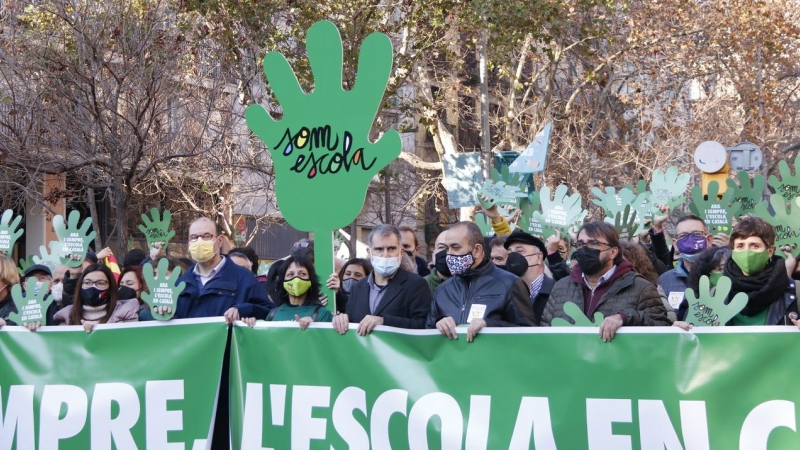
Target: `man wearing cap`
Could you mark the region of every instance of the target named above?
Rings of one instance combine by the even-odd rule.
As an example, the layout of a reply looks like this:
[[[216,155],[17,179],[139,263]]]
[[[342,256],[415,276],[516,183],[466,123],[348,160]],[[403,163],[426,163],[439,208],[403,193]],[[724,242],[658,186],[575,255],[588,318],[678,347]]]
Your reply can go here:
[[[508,251],[511,264],[507,263],[508,269],[522,280],[527,288],[534,313],[535,324],[538,324],[548,300],[555,281],[544,273],[544,260],[547,250],[544,243],[539,239],[517,228],[505,241],[504,246]]]

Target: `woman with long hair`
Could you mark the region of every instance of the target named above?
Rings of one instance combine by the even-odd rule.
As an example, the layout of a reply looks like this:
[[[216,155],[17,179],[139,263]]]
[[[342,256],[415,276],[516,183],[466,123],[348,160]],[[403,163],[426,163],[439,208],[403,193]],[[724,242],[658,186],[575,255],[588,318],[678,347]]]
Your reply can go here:
[[[115,323],[138,321],[139,304],[137,298],[118,300],[117,284],[110,269],[104,265],[94,264],[87,267],[78,279],[76,293],[72,304],[65,307],[54,316],[54,322],[60,325],[83,325],[87,332],[90,332],[95,324]]]

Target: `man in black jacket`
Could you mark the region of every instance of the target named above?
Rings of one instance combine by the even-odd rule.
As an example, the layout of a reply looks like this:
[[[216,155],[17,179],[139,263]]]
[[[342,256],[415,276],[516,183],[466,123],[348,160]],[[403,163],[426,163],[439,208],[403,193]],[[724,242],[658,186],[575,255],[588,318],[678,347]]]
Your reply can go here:
[[[352,287],[346,308],[346,313],[334,316],[333,327],[342,335],[347,331],[350,323],[358,323],[358,334],[362,336],[368,334],[378,325],[383,325],[401,328],[418,329],[424,328],[431,302],[431,294],[427,283],[423,278],[400,267],[403,252],[400,242],[400,232],[398,228],[390,225],[379,225],[372,230],[367,239],[373,271],[369,276],[355,283]]]
[[[487,326],[534,326],[533,312],[525,287],[515,275],[498,268],[485,256],[483,245],[484,240],[480,229],[473,222],[460,222],[449,228],[445,239],[449,250],[446,259],[448,267],[453,276],[439,286],[436,290],[426,326],[430,328],[436,327],[442,334],[451,339],[457,339],[456,326],[468,324],[466,341],[471,342],[480,330]]]
[[[539,239],[517,228],[506,240],[504,245],[510,254],[515,253],[511,258],[517,258],[520,263],[519,273],[515,273],[523,281],[528,292],[536,323],[540,322],[543,311],[555,282],[552,278],[545,274],[544,267],[547,250],[544,243]]]

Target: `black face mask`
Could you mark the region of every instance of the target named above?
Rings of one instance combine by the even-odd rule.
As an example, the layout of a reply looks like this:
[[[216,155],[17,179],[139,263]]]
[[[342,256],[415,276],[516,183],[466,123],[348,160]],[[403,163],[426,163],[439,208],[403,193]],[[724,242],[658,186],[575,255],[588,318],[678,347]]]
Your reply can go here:
[[[525,274],[528,268],[528,262],[526,258],[520,254],[515,252],[509,252],[506,261],[506,270],[519,277]]]
[[[101,291],[93,287],[86,289],[81,289],[80,294],[83,304],[89,306],[94,307],[99,306],[103,304],[107,298],[108,290]]]
[[[77,287],[77,279],[68,278],[65,274],[65,278],[63,280],[62,303],[63,306],[71,305],[74,300]],[[66,273],[69,274],[69,272]]]
[[[573,256],[576,260],[582,272],[586,275],[592,276],[598,273],[603,268],[603,264],[600,259],[600,250],[583,247],[574,252]]]
[[[127,286],[121,286],[118,291],[118,299],[135,299],[137,298],[137,294],[135,290]]]
[[[448,277],[453,276],[446,262],[447,250],[448,249],[444,249],[439,252],[435,254],[435,268],[439,275]]]
[[[406,254],[413,260],[415,259],[412,251],[405,251]]]

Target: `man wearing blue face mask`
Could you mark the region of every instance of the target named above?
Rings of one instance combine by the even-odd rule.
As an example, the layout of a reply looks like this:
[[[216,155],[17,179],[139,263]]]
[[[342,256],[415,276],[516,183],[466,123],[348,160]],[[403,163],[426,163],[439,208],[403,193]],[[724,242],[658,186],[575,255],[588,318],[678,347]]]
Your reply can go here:
[[[341,334],[346,333],[350,323],[358,323],[358,334],[364,336],[368,334],[378,325],[383,325],[401,328],[416,329],[424,328],[425,321],[431,304],[431,295],[426,281],[418,275],[405,270],[401,266],[402,250],[400,229],[390,225],[377,225],[367,237],[373,272],[369,276],[354,283],[346,306],[346,313],[337,315],[333,318],[333,327]]]
[[[659,277],[659,283],[667,297],[670,304],[676,312],[678,320],[684,321],[688,306],[684,293],[687,287],[687,283],[692,264],[699,254],[712,245],[712,237],[708,232],[707,226],[701,218],[695,215],[687,215],[680,218],[675,225],[676,234],[675,239],[675,245],[680,254],[676,267],[666,272]]]

